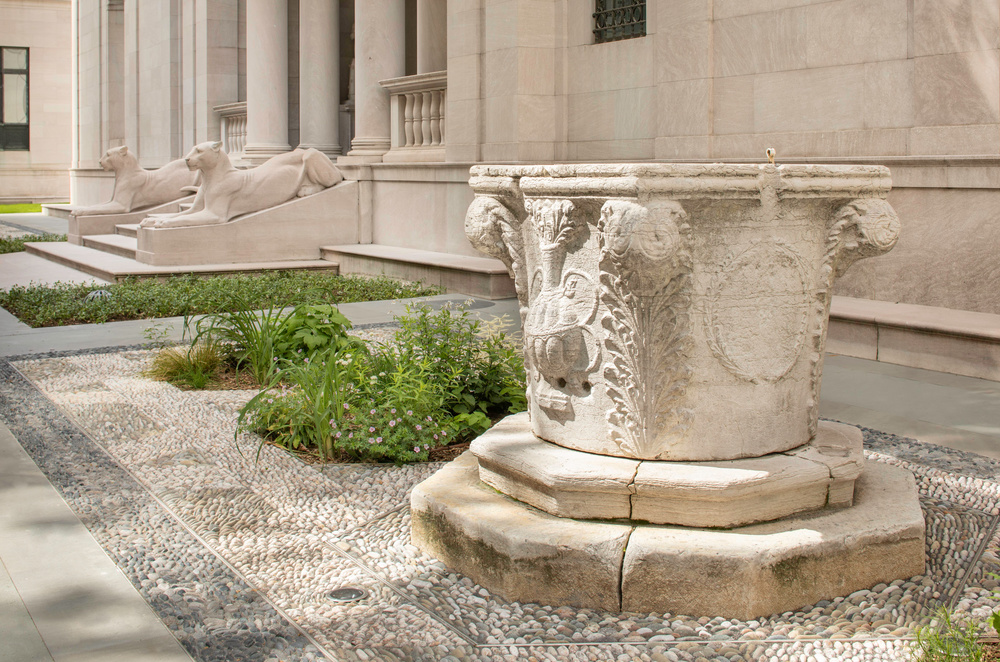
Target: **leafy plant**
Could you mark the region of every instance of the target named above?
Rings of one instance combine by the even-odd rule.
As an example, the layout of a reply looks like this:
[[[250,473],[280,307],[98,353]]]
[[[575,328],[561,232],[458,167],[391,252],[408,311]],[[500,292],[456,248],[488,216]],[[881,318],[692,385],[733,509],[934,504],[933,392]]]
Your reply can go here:
[[[155,356],[150,367],[144,374],[154,379],[170,382],[175,385],[195,389],[203,389],[210,383],[225,360],[225,353],[215,342],[202,340],[187,347],[164,348]]]
[[[328,304],[302,304],[295,307],[282,323],[275,345],[278,355],[285,358],[292,358],[296,355],[312,356],[319,352],[344,349],[357,343],[346,332],[352,326],[350,322],[335,306]]]
[[[365,348],[349,342],[333,341],[300,360],[299,353],[279,359],[267,389],[256,396],[240,411],[239,426],[290,449],[314,448],[325,458],[402,462],[425,461],[433,448],[488,429],[493,417],[522,410],[525,405],[523,364],[518,349],[495,328],[485,328],[466,312],[447,309],[435,313],[429,306],[419,306],[402,317],[393,343]]]
[[[963,625],[955,622],[948,610],[942,609],[928,626],[919,628],[915,634],[916,638],[912,654],[915,661],[924,662],[981,662],[983,658],[983,651],[978,641],[980,629],[975,623],[968,621]]]

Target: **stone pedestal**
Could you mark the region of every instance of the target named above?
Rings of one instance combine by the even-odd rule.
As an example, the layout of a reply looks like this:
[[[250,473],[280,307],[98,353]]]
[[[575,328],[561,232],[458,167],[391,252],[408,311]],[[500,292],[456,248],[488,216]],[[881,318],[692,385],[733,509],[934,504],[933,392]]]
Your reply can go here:
[[[477,194],[467,213],[466,232],[475,247],[507,264],[517,287],[524,334],[529,412],[508,418],[473,443],[472,455],[414,489],[414,543],[509,599],[602,608],[748,618],[779,612],[924,571],[923,522],[912,477],[900,469],[863,463],[860,431],[849,426],[819,423],[817,411],[832,284],[854,261],[892,249],[900,223],[885,197],[890,187],[889,170],[878,166],[638,165],[474,166],[470,183]]]

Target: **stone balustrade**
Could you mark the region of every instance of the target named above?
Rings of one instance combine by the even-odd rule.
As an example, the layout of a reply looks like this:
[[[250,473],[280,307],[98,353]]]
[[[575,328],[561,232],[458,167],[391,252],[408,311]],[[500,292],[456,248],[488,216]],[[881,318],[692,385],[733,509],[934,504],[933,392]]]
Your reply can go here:
[[[247,139],[247,105],[245,101],[215,106],[214,110],[220,115],[220,133],[224,151],[228,154],[231,160],[235,162],[242,161]]]
[[[443,161],[445,156],[445,116],[447,71],[440,71],[379,81],[380,85],[391,93],[391,150],[384,158],[385,162]]]

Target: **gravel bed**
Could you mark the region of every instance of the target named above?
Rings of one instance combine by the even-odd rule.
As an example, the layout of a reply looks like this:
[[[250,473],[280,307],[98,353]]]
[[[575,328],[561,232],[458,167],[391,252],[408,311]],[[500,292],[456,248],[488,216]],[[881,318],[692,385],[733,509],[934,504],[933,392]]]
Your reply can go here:
[[[998,606],[996,572],[1000,571],[1000,462],[864,429],[867,459],[903,467],[915,473],[927,524],[927,573],[750,622],[664,613],[634,614],[506,602],[410,545],[409,491],[442,465],[308,465],[272,446],[262,447],[253,435],[235,435],[235,413],[252,391],[188,392],[140,377],[153,352],[131,349],[123,351],[36,357],[1,365],[0,415],[101,544],[193,656],[200,660],[510,660],[803,660],[904,660],[914,632],[942,606],[981,620]],[[333,602],[329,591],[342,586],[362,587],[368,595],[354,604]],[[389,339],[391,327],[362,330],[369,339]]]

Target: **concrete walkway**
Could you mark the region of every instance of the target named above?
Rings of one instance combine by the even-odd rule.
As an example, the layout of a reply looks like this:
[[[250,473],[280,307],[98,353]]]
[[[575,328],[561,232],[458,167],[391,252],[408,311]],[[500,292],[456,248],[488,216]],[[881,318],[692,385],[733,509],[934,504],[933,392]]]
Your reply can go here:
[[[5,427],[0,426],[0,622],[3,632],[0,661],[179,660],[190,659],[35,466]],[[1000,459],[1000,383],[838,356],[827,356],[820,413],[826,417]],[[181,318],[32,330],[0,309],[0,357],[145,343],[150,327],[162,329],[164,337],[177,341],[181,332]],[[397,302],[345,304],[340,309],[357,325],[390,322],[405,306]],[[514,322],[518,321],[516,302],[475,300],[472,307],[484,317],[506,314]],[[436,305],[467,300],[463,296],[447,295],[429,299]],[[0,255],[0,275],[14,258]]]

